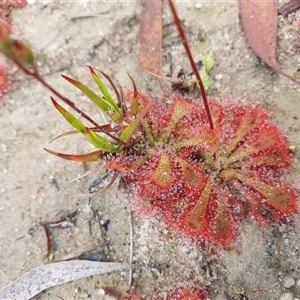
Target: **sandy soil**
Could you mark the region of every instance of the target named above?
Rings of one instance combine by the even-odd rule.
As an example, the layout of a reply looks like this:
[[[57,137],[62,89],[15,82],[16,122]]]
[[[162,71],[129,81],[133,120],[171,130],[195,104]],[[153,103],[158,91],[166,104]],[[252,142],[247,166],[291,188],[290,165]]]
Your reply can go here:
[[[9,92],[0,102],[1,131],[0,136],[0,271],[0,287],[4,287],[30,269],[47,263],[45,234],[40,222],[53,221],[78,209],[75,225],[65,229],[52,229],[55,243],[55,261],[75,257],[83,253],[101,253],[110,261],[128,262],[129,246],[130,203],[127,193],[116,184],[105,194],[91,200],[87,197],[70,197],[79,193],[86,193],[93,182],[104,175],[99,168],[91,175],[75,182],[70,181],[98,164],[87,165],[63,161],[45,152],[42,147],[48,147],[54,150],[71,153],[83,152],[89,147],[80,136],[68,137],[49,145],[49,141],[58,134],[71,129],[55,110],[49,100],[51,94],[37,83],[27,78],[12,66],[10,72],[13,83]],[[238,299],[283,300],[300,298],[300,263],[299,259],[300,233],[300,217],[295,215],[293,224],[276,224],[262,228],[257,226],[250,220],[245,220],[241,227],[241,235],[235,250],[222,252],[219,256],[209,254],[198,246],[178,239],[156,222],[133,214],[134,262],[170,265],[167,269],[147,268],[133,272],[133,289],[148,299],[157,291],[167,291],[181,282],[188,282],[208,289],[211,299],[218,300]],[[94,118],[101,117],[94,106],[59,76],[63,73],[91,85],[92,81],[85,65],[90,65],[105,71],[124,86],[131,84],[125,72],[130,73],[135,79],[138,87],[158,97],[163,97],[159,81],[141,71],[137,65],[139,18],[142,8],[140,1],[91,3],[62,1],[58,2],[37,2],[13,13],[14,36],[29,42],[36,53],[41,72],[50,83],[74,101]],[[210,1],[197,3],[187,2],[178,3],[181,18],[185,21],[187,32],[196,60],[205,52],[214,57],[215,65],[211,72],[212,86],[209,96],[247,103],[251,101],[270,109],[277,124],[290,136],[290,143],[296,147],[295,164],[286,178],[299,189],[300,106],[299,99],[300,86],[278,75],[267,67],[263,66],[247,46],[239,22],[237,1],[225,2]],[[61,298],[66,299],[102,299],[104,286],[113,286],[122,293],[128,288],[128,271],[105,276],[89,278],[47,290],[36,298],[41,300]],[[280,21],[278,58],[282,68],[291,74],[299,67],[299,42],[291,18]],[[167,26],[164,33],[164,52],[172,55],[176,73],[181,68],[190,70],[184,51],[180,44],[174,27]],[[165,24],[171,21],[169,12],[165,9]]]

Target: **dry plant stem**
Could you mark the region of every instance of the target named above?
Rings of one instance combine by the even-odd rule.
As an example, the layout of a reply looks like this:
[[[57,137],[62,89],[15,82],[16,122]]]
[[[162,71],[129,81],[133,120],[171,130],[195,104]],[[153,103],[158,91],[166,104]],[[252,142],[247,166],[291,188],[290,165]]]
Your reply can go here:
[[[50,228],[55,227],[61,226],[63,222],[67,221],[68,220],[75,220],[78,210],[76,209],[75,211],[64,217],[59,219],[59,220],[52,222],[40,222],[40,225],[43,226],[46,235],[47,243],[47,254],[45,257],[45,258],[49,258],[53,247],[52,243],[52,239],[51,235]]]
[[[129,265],[131,266],[133,262],[133,223],[132,214],[132,210],[130,210],[129,218],[130,226],[130,246],[129,251],[130,249],[129,258]],[[129,290],[130,290],[132,286],[133,276],[133,271],[132,267],[130,267],[129,272]]]
[[[193,59],[183,28],[181,22],[179,18],[172,0],[168,0],[169,6],[173,16],[175,25],[176,25],[178,31],[183,45],[185,49],[187,55],[191,66],[196,77],[197,81],[198,84],[200,88],[203,101],[207,115],[211,130],[212,129],[214,129],[213,123],[207,98],[206,95],[204,86],[200,77],[198,69]]]

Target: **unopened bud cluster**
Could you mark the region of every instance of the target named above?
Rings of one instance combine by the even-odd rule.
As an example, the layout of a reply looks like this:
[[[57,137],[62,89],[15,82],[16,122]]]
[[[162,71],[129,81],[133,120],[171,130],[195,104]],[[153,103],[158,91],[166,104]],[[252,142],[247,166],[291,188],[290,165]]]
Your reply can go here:
[[[11,38],[6,28],[2,27],[0,27],[0,52],[2,52],[7,58],[20,65],[25,66],[34,66],[34,55],[30,47],[25,43]]]

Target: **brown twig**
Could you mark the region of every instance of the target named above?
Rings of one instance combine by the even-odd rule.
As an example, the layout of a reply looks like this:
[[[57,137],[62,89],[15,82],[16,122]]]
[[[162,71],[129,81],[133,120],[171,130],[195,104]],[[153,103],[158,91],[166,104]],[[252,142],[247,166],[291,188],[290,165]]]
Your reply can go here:
[[[291,0],[291,1],[285,4],[280,8],[278,10],[278,14],[280,14],[286,17],[290,14],[294,12],[300,8],[300,0]]]
[[[63,217],[56,221],[50,222],[40,222],[40,225],[43,226],[46,235],[47,245],[47,253],[46,257],[48,257],[49,258],[53,249],[52,237],[51,235],[50,228],[61,226],[62,226],[63,223],[67,221],[71,221],[72,222],[76,218],[78,210],[76,209],[75,211]]]

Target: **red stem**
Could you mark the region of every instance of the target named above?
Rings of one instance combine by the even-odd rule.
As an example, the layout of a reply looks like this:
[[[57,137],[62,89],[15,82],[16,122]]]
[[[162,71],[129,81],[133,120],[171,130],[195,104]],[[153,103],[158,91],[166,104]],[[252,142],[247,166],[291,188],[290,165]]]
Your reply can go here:
[[[211,130],[212,129],[214,129],[213,123],[207,98],[206,95],[204,86],[200,77],[198,69],[193,59],[188,42],[186,38],[184,30],[173,3],[172,0],[168,0],[169,6],[173,16],[174,22],[176,26],[180,36],[182,43],[184,47],[193,71],[196,77],[198,85],[199,85],[204,105],[207,115]]]

